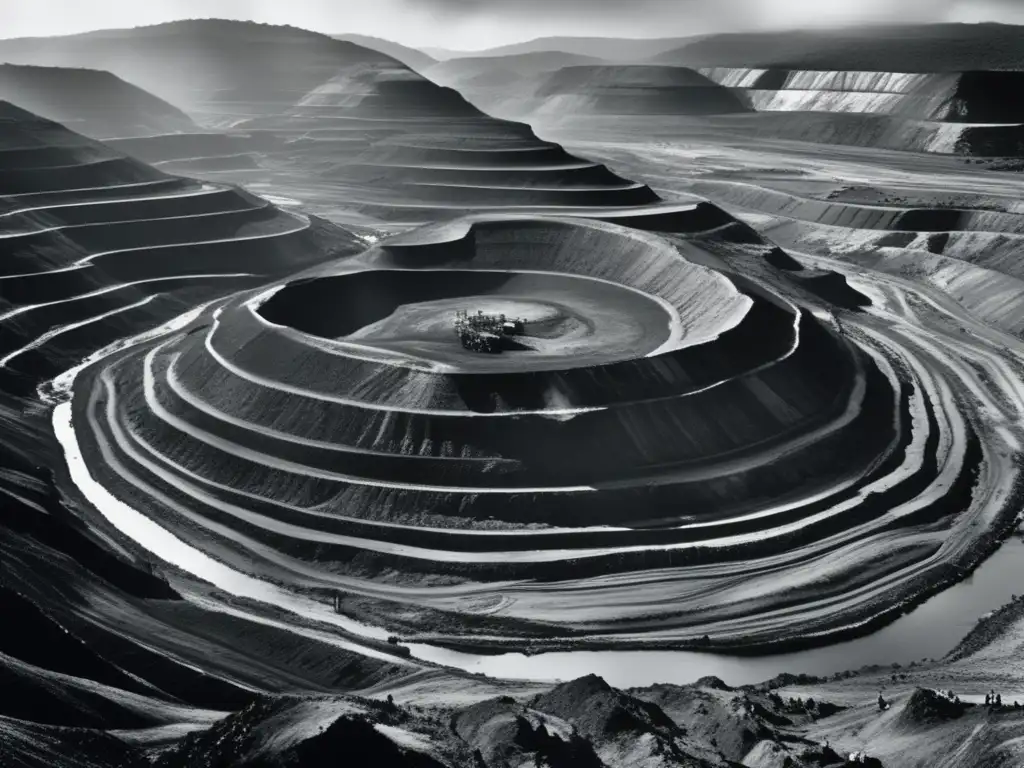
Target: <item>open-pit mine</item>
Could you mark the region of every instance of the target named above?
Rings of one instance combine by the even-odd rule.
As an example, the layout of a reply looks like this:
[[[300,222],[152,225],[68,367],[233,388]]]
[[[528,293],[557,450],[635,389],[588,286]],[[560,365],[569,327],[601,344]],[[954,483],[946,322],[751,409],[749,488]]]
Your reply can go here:
[[[1007,97],[1024,83],[999,29],[988,30],[998,57],[958,25],[910,32],[914,46],[847,33],[679,39],[641,42],[561,38],[443,60],[375,38],[221,20],[196,20],[62,37],[0,40],[0,603],[13,628],[0,631],[0,765],[72,768],[333,765],[341,752],[384,766],[696,766],[1015,766],[1024,763],[1024,680],[1015,661],[1024,645],[1023,554],[1015,537],[1024,491],[1023,109]]]

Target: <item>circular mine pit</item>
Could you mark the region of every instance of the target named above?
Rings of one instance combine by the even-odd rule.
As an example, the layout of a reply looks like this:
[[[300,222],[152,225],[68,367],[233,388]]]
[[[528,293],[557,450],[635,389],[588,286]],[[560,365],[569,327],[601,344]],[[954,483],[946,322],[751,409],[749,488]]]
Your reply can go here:
[[[379,269],[332,275],[291,283],[271,297],[258,310],[263,319],[313,336],[396,352],[477,373],[561,369],[599,365],[646,356],[668,341],[672,319],[664,305],[640,291],[607,281],[569,274],[475,270],[413,270]],[[500,333],[500,352],[485,352],[464,348],[455,324],[459,312],[521,320],[523,325],[510,334]]]

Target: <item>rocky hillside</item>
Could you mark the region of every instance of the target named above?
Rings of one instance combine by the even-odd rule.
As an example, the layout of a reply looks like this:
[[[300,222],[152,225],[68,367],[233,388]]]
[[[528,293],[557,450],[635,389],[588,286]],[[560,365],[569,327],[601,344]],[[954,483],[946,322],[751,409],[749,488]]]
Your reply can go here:
[[[17,105],[40,116],[62,124],[70,129],[95,139],[140,137],[197,131],[199,127],[180,109],[108,72],[75,68],[24,66],[0,64],[0,99]]]
[[[711,702],[700,711],[669,714],[646,695],[613,689],[598,677],[591,676],[556,686],[534,697],[496,696],[463,706],[442,707],[403,703],[390,697],[263,698],[209,728],[192,733],[157,759],[158,768],[217,766],[334,766],[340,754],[361,755],[379,766],[427,768],[474,766],[481,768],[514,768],[539,765],[555,768],[729,768],[747,765],[784,765],[796,768],[823,768],[847,764],[836,752],[791,733],[795,722],[779,699],[762,693],[694,686],[672,689],[676,697],[702,697]],[[732,730],[743,728],[755,735],[742,755],[728,735]]]

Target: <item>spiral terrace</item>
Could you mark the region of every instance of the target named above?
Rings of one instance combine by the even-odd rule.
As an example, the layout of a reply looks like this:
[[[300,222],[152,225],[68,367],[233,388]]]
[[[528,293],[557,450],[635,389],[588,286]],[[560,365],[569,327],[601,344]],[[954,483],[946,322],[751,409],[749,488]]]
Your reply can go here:
[[[236,569],[330,601],[340,592],[353,613],[403,636],[448,644],[539,648],[575,644],[760,646],[850,629],[949,579],[998,524],[1002,508],[980,480],[1013,470],[997,462],[954,397],[955,381],[977,389],[976,378],[927,341],[847,311],[840,332],[809,287],[820,279],[770,265],[761,246],[728,245],[720,236],[698,231],[671,239],[593,220],[480,216],[406,233],[358,255],[216,303],[184,332],[111,356],[78,378],[73,406],[78,438],[97,481],[180,537]],[[529,320],[520,344],[498,356],[463,350],[449,325],[458,308],[512,309]]]

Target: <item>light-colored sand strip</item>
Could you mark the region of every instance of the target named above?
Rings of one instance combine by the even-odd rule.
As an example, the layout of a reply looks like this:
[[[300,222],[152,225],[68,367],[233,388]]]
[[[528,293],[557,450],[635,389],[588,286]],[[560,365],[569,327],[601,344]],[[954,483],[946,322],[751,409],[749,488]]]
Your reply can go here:
[[[209,274],[191,274],[153,278],[125,283],[119,283],[87,293],[49,302],[22,306],[4,313],[0,314],[0,322],[19,316],[31,311],[71,303],[96,297],[127,288],[143,285],[180,280],[210,280],[254,277],[253,273],[211,273]]]
[[[621,184],[578,186],[544,187],[540,186],[521,186],[490,184],[472,184],[456,182],[434,182],[404,181],[401,186],[410,187],[426,187],[437,188],[521,191],[528,190],[532,192],[558,192],[571,193],[575,192],[620,191],[629,191],[643,188],[647,185],[636,182]]]
[[[189,311],[175,317],[163,324],[128,338],[118,340],[92,353],[79,363],[48,382],[41,383],[37,389],[37,395],[44,404],[55,406],[69,398],[75,380],[82,371],[101,360],[133,347],[178,331],[195,322],[207,309],[222,299],[204,303]]]
[[[589,161],[579,160],[581,161],[538,165],[493,166],[445,164],[441,163],[403,164],[385,163],[358,163],[352,164],[360,167],[375,168],[386,168],[400,170],[428,170],[506,172],[511,173],[524,172],[580,170],[601,167],[601,164]]]
[[[203,196],[229,189],[227,187],[207,183],[186,192],[177,192],[161,195],[153,195],[142,197],[137,196],[116,198],[106,198],[101,200],[72,202],[38,206],[26,207],[13,210],[0,212],[0,218],[10,217],[31,212],[118,204]],[[133,187],[167,183],[167,180],[157,182],[148,182],[132,185],[116,185],[112,188],[117,188],[126,186]],[[67,190],[67,192],[104,190],[112,187],[98,187],[84,190]],[[37,193],[32,194],[63,194],[64,190],[59,192]],[[0,196],[1,201],[13,196]]]
[[[85,269],[92,265],[78,265],[74,265],[36,272],[28,273],[22,273],[3,276],[0,276],[0,281],[7,280],[14,280],[22,278],[30,278],[46,276]]]
[[[139,224],[157,222],[191,220],[251,213],[251,212],[268,208],[270,202],[264,200],[262,205],[240,209],[236,208],[175,216],[168,216],[138,219],[127,219],[76,224],[66,224],[38,229],[4,233],[0,233],[0,240],[7,240],[60,231],[86,229],[96,227],[109,227],[128,224]]]
[[[144,306],[154,300],[160,294],[154,294],[132,304],[117,308],[85,320],[57,327],[52,329],[28,344],[8,354],[0,360],[0,368],[4,368],[14,359],[25,353],[38,348],[60,335],[103,320],[112,316]]]
[[[0,199],[18,199],[44,196],[49,195],[59,195],[84,192],[103,191],[114,189],[129,189],[166,184],[174,180],[173,176],[166,179],[157,179],[152,181],[129,183],[67,189],[0,195]],[[10,215],[15,212],[9,212],[2,215]],[[42,208],[55,207],[53,206],[42,206]]]
[[[202,241],[187,241],[166,244],[145,246],[113,250],[89,255],[75,262],[75,264],[89,264],[100,258],[112,255],[145,251],[153,251],[174,248],[186,248],[200,246],[270,239],[291,235],[309,229],[310,221],[305,217],[282,211],[284,215],[297,219],[301,225],[291,229],[253,235],[239,236]]]
[[[0,486],[0,492],[33,509],[42,514],[46,515],[50,514],[44,507],[33,501],[5,487]]]
[[[602,206],[597,204],[588,206],[561,204],[515,204],[447,203],[440,201],[429,203],[421,203],[382,198],[382,200],[350,199],[346,202],[353,206],[382,206],[390,208],[408,210],[492,211],[517,214],[544,213],[552,212],[557,215],[584,218],[591,218],[658,215],[670,212],[651,204],[638,204],[634,206]]]

